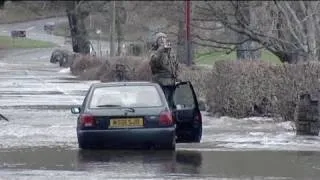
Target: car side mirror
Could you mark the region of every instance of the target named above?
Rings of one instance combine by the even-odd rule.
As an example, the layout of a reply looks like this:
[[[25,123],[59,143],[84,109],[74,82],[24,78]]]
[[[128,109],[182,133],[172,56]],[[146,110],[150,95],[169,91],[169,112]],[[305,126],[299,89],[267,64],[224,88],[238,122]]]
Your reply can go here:
[[[79,114],[81,109],[79,108],[81,107],[72,107],[71,110],[72,114]]]
[[[198,103],[200,112],[201,111],[205,111],[206,109],[205,102],[203,100],[199,100]]]

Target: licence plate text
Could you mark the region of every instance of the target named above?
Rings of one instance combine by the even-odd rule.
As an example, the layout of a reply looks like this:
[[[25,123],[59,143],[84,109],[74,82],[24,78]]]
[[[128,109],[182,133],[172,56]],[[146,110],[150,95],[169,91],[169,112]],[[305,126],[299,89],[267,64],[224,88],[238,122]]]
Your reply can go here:
[[[109,128],[130,128],[139,127],[143,127],[143,118],[126,118],[122,119],[110,119],[110,123]]]

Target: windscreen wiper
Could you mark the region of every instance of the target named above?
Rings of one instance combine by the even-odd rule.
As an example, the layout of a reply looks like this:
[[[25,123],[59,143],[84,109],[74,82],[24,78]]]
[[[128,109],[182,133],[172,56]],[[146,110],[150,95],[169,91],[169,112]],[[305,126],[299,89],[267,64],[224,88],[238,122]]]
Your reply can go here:
[[[135,112],[135,109],[131,107],[122,107],[130,111],[131,112]]]
[[[99,105],[95,107],[120,107],[122,109],[126,109],[131,111],[129,112],[135,112],[135,109],[131,107],[122,107],[121,105],[111,104],[106,104],[102,105]]]
[[[103,105],[99,105],[95,107],[122,107],[120,105],[112,104],[105,104]]]

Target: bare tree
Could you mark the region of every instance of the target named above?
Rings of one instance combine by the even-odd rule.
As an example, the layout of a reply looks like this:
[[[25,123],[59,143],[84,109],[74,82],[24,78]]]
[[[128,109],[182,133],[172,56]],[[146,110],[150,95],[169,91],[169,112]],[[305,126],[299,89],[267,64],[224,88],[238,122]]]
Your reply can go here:
[[[116,10],[115,8],[116,13],[115,25],[117,27],[115,27],[117,34],[117,45],[118,43],[117,52],[117,56],[120,56],[122,47],[122,43],[124,39],[124,36],[122,28],[126,21],[127,17],[127,11],[123,5],[123,1],[118,1],[116,4]]]
[[[209,22],[214,22],[212,26],[206,28],[214,30],[217,22],[221,23],[224,28],[228,28],[246,37],[240,42],[239,40],[232,42],[224,40],[220,41],[216,39],[206,39],[207,41],[206,45],[219,46],[222,44],[225,49],[233,50],[234,48],[229,45],[234,45],[241,44],[245,41],[251,40],[259,43],[261,46],[250,50],[256,50],[262,48],[266,48],[274,54],[279,57],[281,61],[285,62],[294,63],[307,60],[318,60],[319,56],[318,50],[319,48],[319,40],[316,36],[319,32],[319,1],[251,1],[250,3],[252,7],[250,11],[254,11],[257,19],[257,24],[252,27],[248,21],[248,17],[244,14],[246,7],[244,2],[231,0],[227,1],[213,1],[197,2],[197,17],[195,20],[199,22],[206,22],[205,25]],[[205,40],[199,34],[198,39]]]
[[[67,1],[66,4],[66,9],[69,22],[70,30],[71,34],[73,51],[78,53],[89,54],[90,52],[90,43],[88,39],[88,34],[85,27],[84,20],[89,14],[89,12],[82,7],[82,3],[84,3],[84,1]]]
[[[237,33],[238,42],[242,42],[241,44],[237,44],[236,47],[236,51],[237,59],[240,60],[259,60],[261,57],[261,50],[256,48],[259,46],[258,45],[257,43],[251,40],[247,40],[247,36],[239,33]],[[245,5],[243,8],[243,15],[245,19],[243,21],[247,20],[248,24],[251,28],[254,28],[257,24],[256,14],[254,10],[253,9],[253,4],[248,1],[242,3],[246,4]]]
[[[183,63],[187,63],[186,55],[185,32],[185,20],[184,1],[151,1],[147,2],[145,1],[138,4],[139,10],[139,15],[153,20],[154,22],[152,25],[145,23],[142,21],[141,25],[143,29],[147,29],[151,34],[155,34],[156,32],[161,31],[168,34],[174,46],[175,53],[177,58],[179,62]],[[166,23],[163,22],[165,19]]]
[[[114,50],[115,52],[114,44],[114,40],[116,40],[118,45],[116,51],[116,55],[119,56],[121,52],[122,46],[121,46],[125,38],[124,39],[123,27],[126,22],[127,18],[127,12],[136,7],[134,6],[128,6],[128,4],[132,4],[134,5],[135,3],[128,1],[130,2],[120,1],[91,1],[90,4],[91,5],[89,9],[90,12],[101,13],[104,17],[105,15],[105,21],[107,24],[108,29],[110,34],[109,41],[110,39],[110,53],[113,57]],[[115,20],[115,27],[113,27],[113,20]],[[115,17],[112,16],[114,15]],[[112,31],[114,30],[115,32]]]

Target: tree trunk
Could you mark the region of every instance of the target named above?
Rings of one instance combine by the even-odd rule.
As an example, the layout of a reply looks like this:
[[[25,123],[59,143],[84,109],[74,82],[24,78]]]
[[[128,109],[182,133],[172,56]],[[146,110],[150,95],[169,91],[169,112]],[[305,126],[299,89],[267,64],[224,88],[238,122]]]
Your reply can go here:
[[[254,50],[258,48],[258,44],[256,42],[252,41],[248,41],[236,46],[238,47],[236,52],[238,61],[239,60],[260,60],[261,58],[261,50]],[[243,41],[244,39],[241,34],[238,41]]]
[[[118,6],[116,8],[116,12],[115,27],[117,35],[117,46],[118,44],[117,51],[117,56],[120,56],[122,49],[122,44],[124,37],[122,29],[122,25],[124,22],[126,17],[123,16],[125,16],[123,12],[120,11],[125,11],[125,9],[123,7],[123,1],[119,1],[118,4]]]
[[[121,24],[117,22],[116,24],[117,38],[117,46],[118,44],[117,49],[117,56],[120,56],[122,49],[122,45],[123,37],[122,33]]]
[[[115,50],[114,43],[114,34],[115,26],[114,28],[115,24],[115,20],[116,16],[115,18],[116,11],[115,13],[116,9],[116,1],[113,1],[112,16],[111,20],[112,20],[110,28],[110,53],[109,51],[110,57],[113,57],[114,55]]]
[[[80,42],[80,52],[85,54],[89,54],[90,52],[90,43],[84,21],[87,15],[86,14],[82,14],[82,11],[80,15],[79,13],[80,18],[78,19],[80,19],[79,24],[79,33],[80,31],[79,35],[80,37],[79,36]]]
[[[310,2],[310,4],[308,3],[306,3],[307,12],[306,12],[309,18],[307,19],[306,24],[307,24],[306,26],[308,47],[308,55],[307,60],[310,61],[318,61],[317,43],[316,34],[316,29],[315,25],[316,19],[315,19],[312,11],[312,7],[309,7],[315,2]],[[316,4],[313,5],[316,6]]]
[[[305,56],[301,55],[303,54],[295,53],[291,52],[293,53],[280,52],[281,51],[273,53],[280,59],[280,61],[284,63],[285,62],[291,64],[298,64],[296,63],[304,62],[305,60]]]
[[[76,35],[78,34],[77,31],[77,18],[75,14],[75,2],[71,1],[65,3],[67,3],[67,14],[69,25],[70,32],[72,43],[73,52],[79,52],[79,49],[77,40]]]
[[[67,1],[67,15],[69,23],[71,38],[72,38],[72,42],[73,52],[84,54],[89,54],[90,52],[90,43],[89,43],[87,31],[85,27],[84,20],[87,15],[87,13],[81,11],[77,6],[77,2],[73,1],[69,1],[68,3]]]
[[[251,41],[250,40],[236,46],[237,47],[236,49],[237,59],[240,60],[260,60],[261,58],[261,50],[257,50],[259,44],[257,42]],[[244,12],[244,16],[246,16],[248,20],[249,24],[249,28],[250,26],[253,30],[257,24],[257,20],[255,16],[255,13],[251,7],[250,5]],[[238,42],[242,42],[242,41],[246,40],[247,37],[241,34],[238,34]]]

